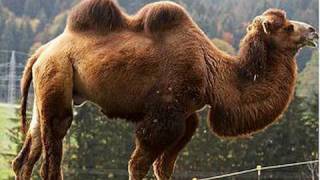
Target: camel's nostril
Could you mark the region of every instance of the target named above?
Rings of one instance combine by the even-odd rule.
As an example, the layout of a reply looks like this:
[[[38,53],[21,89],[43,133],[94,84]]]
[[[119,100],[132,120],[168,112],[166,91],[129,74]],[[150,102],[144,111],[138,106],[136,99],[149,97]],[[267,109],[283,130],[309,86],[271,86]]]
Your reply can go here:
[[[311,27],[310,27],[307,29],[311,32],[315,32],[315,28]]]

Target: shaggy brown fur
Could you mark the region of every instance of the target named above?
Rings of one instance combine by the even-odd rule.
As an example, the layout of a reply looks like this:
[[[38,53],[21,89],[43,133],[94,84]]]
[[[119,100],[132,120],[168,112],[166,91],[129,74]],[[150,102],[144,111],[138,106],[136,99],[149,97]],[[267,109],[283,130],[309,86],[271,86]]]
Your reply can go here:
[[[89,31],[102,32],[107,33],[111,31],[114,31],[125,26],[125,18],[123,14],[115,3],[111,1],[99,0],[91,1],[93,0],[85,0],[81,2],[75,7],[74,7],[69,16],[68,21],[68,26],[70,30],[82,32],[85,31]]]
[[[135,15],[130,16],[121,11],[112,0],[85,0],[75,7],[70,14],[65,32],[40,49],[28,62],[22,80],[22,121],[24,127],[27,92],[32,79],[35,91],[35,99],[32,119],[24,146],[12,165],[18,179],[30,179],[33,166],[43,152],[44,161],[41,168],[41,176],[45,179],[55,180],[62,179],[61,167],[62,151],[62,141],[72,121],[72,104],[80,104],[85,100],[91,101],[100,106],[103,113],[110,117],[124,118],[135,123],[136,148],[129,162],[129,176],[131,180],[140,180],[145,176],[152,164],[157,179],[167,180],[171,177],[178,154],[190,140],[198,125],[196,111],[207,104],[211,106],[210,115],[208,119],[211,129],[220,136],[234,136],[247,135],[262,129],[276,120],[286,108],[292,97],[296,76],[295,54],[305,43],[317,38],[317,34],[310,30],[311,26],[287,20],[283,11],[273,9],[256,18],[248,28],[247,34],[241,43],[239,56],[230,56],[216,48],[192,20],[183,8],[173,2],[160,2],[147,5]]]

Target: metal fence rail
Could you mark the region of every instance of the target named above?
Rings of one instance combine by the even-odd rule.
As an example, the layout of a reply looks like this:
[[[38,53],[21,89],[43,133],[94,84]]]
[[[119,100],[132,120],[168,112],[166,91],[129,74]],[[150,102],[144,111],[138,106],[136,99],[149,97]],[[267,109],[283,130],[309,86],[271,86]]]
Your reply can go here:
[[[262,167],[261,165],[257,165],[257,167],[253,169],[245,170],[232,173],[216,176],[204,178],[193,178],[193,180],[208,180],[219,179],[227,177],[235,176],[244,174],[253,172],[257,172],[258,178],[259,179],[261,175],[261,172],[264,170],[276,169],[288,167],[304,165],[311,164],[319,163],[319,160],[311,160],[313,161],[309,161],[293,163],[277,165]]]

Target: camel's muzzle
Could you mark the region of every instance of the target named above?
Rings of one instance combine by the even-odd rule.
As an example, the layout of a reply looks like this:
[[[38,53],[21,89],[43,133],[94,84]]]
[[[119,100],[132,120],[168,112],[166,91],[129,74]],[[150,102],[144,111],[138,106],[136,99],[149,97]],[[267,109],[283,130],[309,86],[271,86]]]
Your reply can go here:
[[[319,36],[315,31],[311,31],[313,32],[308,33],[306,37],[305,45],[308,46],[313,47],[317,47],[318,45]]]
[[[295,21],[290,21],[294,26],[296,32],[298,32],[301,36],[301,42],[300,40],[301,46],[304,46],[317,47],[318,43],[319,36],[315,28],[308,24],[303,22]]]

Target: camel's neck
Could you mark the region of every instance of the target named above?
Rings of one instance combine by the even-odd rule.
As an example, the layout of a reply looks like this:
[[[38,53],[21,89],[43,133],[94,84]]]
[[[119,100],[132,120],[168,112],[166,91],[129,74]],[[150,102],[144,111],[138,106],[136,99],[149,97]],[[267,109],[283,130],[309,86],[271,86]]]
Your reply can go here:
[[[296,76],[296,65],[293,53],[291,55],[266,47],[263,39],[256,35],[247,35],[243,40],[240,46],[240,51],[238,56],[232,57],[225,55],[219,58],[215,57],[217,53],[215,47],[207,46],[205,53],[205,59],[208,71],[209,89],[209,97],[212,108],[212,114],[211,115],[215,122],[211,126],[216,133],[225,136],[231,136],[250,133],[263,128],[275,120],[286,108],[290,100],[293,93]]]

